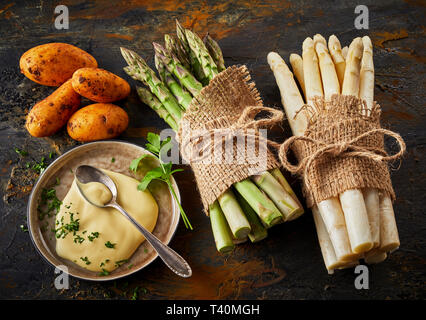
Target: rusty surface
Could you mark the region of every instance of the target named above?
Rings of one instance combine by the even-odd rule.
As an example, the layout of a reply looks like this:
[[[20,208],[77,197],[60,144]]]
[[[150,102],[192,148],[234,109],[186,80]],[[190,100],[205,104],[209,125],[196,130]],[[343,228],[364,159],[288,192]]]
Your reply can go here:
[[[60,1],[68,6],[70,14],[70,30],[54,29],[54,4],[49,1],[21,2],[4,0],[0,5],[0,193],[0,298],[71,299],[130,299],[135,288],[139,286],[139,299],[352,299],[388,299],[425,298],[426,223],[424,206],[426,193],[425,154],[426,137],[425,78],[425,28],[423,22],[426,11],[423,1],[367,1],[370,11],[370,31],[356,31],[353,26],[355,2],[281,1],[160,1],[113,1],[105,0],[93,2],[82,1]],[[399,170],[391,173],[397,197],[395,205],[402,247],[383,263],[370,267],[370,290],[355,290],[353,269],[340,271],[331,277],[325,272],[310,212],[296,221],[272,228],[267,239],[257,244],[243,243],[228,257],[216,253],[208,219],[203,215],[193,176],[188,168],[177,176],[184,206],[196,230],[189,232],[181,224],[171,245],[189,261],[194,271],[193,278],[182,280],[173,275],[160,261],[156,261],[145,270],[122,280],[108,283],[94,283],[70,278],[70,289],[59,291],[54,288],[54,271],[36,252],[26,232],[21,231],[20,225],[25,223],[26,205],[31,187],[37,175],[25,168],[26,163],[38,161],[44,156],[50,163],[49,152],[60,154],[76,145],[63,131],[47,139],[32,139],[24,129],[25,115],[32,106],[55,89],[35,84],[19,73],[18,63],[20,55],[31,47],[48,42],[67,42],[86,50],[98,60],[100,66],[127,79],[122,69],[125,64],[119,53],[119,45],[138,51],[153,66],[152,41],[162,41],[163,33],[173,33],[175,18],[202,35],[208,31],[219,40],[227,64],[247,64],[266,105],[280,107],[280,95],[266,61],[267,52],[274,50],[286,58],[293,52],[301,53],[302,40],[319,32],[327,37],[333,33],[346,45],[356,36],[368,33],[374,42],[376,77],[376,98],[383,107],[383,125],[401,133],[407,144],[408,152]],[[130,114],[130,127],[120,139],[144,145],[147,132],[160,130],[167,127],[149,108],[139,102],[133,89],[131,97],[120,103]],[[280,139],[288,136],[288,125],[283,122],[283,129],[275,128],[272,133]],[[23,158],[15,152],[14,147],[28,151],[29,155]],[[290,179],[299,195],[298,182]]]

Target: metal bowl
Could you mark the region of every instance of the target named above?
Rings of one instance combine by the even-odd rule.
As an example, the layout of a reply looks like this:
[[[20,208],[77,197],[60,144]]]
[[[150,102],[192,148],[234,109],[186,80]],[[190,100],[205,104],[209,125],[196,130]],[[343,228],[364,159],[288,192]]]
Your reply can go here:
[[[55,187],[57,197],[62,201],[69,190],[74,179],[74,172],[77,167],[84,164],[117,172],[140,179],[142,176],[135,176],[129,169],[131,161],[148,151],[141,147],[127,142],[109,140],[89,143],[79,146],[67,152],[59,157],[52,163],[48,167],[39,178],[32,191],[29,200],[27,210],[27,218],[30,236],[39,253],[53,266],[77,278],[88,280],[99,281],[113,280],[127,276],[141,270],[150,264],[158,255],[146,240],[144,241],[134,253],[128,262],[113,271],[108,275],[102,276],[96,272],[85,269],[72,262],[58,256],[55,249],[56,243],[55,233],[51,230],[55,225],[55,215],[40,220],[37,208],[41,194],[43,188]],[[178,205],[173,198],[169,189],[164,183],[153,181],[150,185],[150,189],[159,206],[157,223],[153,232],[163,243],[168,244],[174,236],[180,217]],[[180,194],[176,182],[172,181],[177,196],[180,202]]]

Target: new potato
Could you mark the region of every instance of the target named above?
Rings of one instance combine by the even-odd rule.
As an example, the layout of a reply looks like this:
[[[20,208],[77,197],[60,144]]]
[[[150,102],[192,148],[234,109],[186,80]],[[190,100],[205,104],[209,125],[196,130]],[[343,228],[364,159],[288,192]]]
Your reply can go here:
[[[89,105],[79,110],[72,115],[68,122],[67,127],[68,134],[74,139],[78,141],[85,142],[97,140],[108,139],[116,137],[126,130],[129,120],[127,113],[121,108],[113,104],[98,103]]]
[[[43,137],[52,135],[65,125],[73,113],[79,108],[81,99],[80,95],[73,90],[71,80],[70,79],[57,89],[49,96],[35,105],[29,112],[26,119],[26,128],[31,135],[35,137]]]
[[[106,70],[98,68],[82,68],[73,73],[72,82],[74,90],[84,97],[96,102],[107,103],[120,100],[128,96],[130,92],[130,86],[127,81]]]
[[[94,57],[79,48],[69,44],[63,43],[49,43],[47,44],[39,45],[27,51],[21,56],[20,63],[20,70],[29,79],[40,84],[48,86],[59,86],[72,77],[73,73],[77,70],[84,67],[91,67],[96,68],[98,65]]]

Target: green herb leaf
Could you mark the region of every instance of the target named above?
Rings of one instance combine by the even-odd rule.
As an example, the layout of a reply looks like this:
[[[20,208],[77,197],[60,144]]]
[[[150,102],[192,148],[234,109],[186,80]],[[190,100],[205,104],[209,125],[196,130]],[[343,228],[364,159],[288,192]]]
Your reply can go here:
[[[14,149],[16,153],[18,153],[20,156],[24,157],[28,155],[28,152],[24,150],[21,150],[15,147]]]
[[[88,236],[88,240],[92,242],[94,239],[99,237],[99,232],[92,232],[91,235]]]
[[[163,171],[160,167],[156,167],[158,168],[155,168],[146,173],[146,174],[139,185],[137,186],[138,190],[142,191],[146,190],[147,187],[152,180],[159,178],[163,176]]]
[[[134,288],[133,293],[131,299],[132,300],[137,300],[138,298],[138,292],[139,288],[138,286]]]
[[[123,264],[127,263],[129,261],[128,259],[124,259],[122,260],[116,261],[115,264],[116,267],[119,267]]]
[[[115,242],[114,244],[109,241],[108,240],[105,244],[106,247],[109,248],[115,248],[115,244],[116,246]]]
[[[149,143],[146,145],[148,149],[152,147],[153,151],[149,150],[152,152],[158,154],[161,148],[161,140],[159,135],[151,132],[150,131],[147,135],[147,139]],[[149,148],[148,146],[149,145]]]
[[[157,158],[150,154],[144,154],[139,157],[139,158],[132,160],[132,161],[129,168],[130,168],[130,170],[136,173],[138,170],[140,163],[143,159],[147,157],[150,157]]]
[[[80,259],[84,262],[85,262],[86,265],[92,264],[91,263],[88,258],[87,256],[83,258],[84,257],[80,257]]]
[[[114,163],[115,162],[115,158],[114,157],[111,159],[111,163]]]
[[[22,224],[21,226],[20,224],[20,229],[24,232],[28,232],[29,231],[27,226],[26,226]]]
[[[162,163],[160,155],[166,153],[170,150],[171,146],[171,138],[169,137],[163,141],[161,141],[160,136],[156,134],[149,132],[146,139],[150,142],[145,145],[145,146],[149,151],[156,155],[156,158],[159,162],[160,166],[151,170],[146,173],[144,177],[141,181],[137,186],[138,190],[144,191],[148,186],[151,181],[155,179],[160,181],[166,182],[172,193],[174,199],[177,201],[180,211],[182,217],[186,227],[192,230],[193,229],[178,199],[175,191],[172,184],[171,180],[172,174],[178,172],[183,171],[183,169],[178,169],[172,170],[172,163]],[[142,160],[148,155],[143,155],[138,158],[133,160],[129,168],[136,173],[137,172]]]
[[[111,273],[110,272],[104,269],[101,270],[103,271],[97,274],[100,276],[107,276]]]

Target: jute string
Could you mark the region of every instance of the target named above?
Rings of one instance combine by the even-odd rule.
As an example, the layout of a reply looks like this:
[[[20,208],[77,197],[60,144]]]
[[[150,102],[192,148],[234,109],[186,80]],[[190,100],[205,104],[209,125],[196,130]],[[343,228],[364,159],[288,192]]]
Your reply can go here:
[[[285,169],[302,177],[304,193],[309,207],[316,203],[335,196],[349,189],[354,189],[370,187],[382,190],[395,197],[390,178],[387,162],[401,158],[407,149],[401,135],[380,127],[380,106],[376,103],[371,110],[367,108],[365,102],[353,96],[334,95],[329,103],[320,98],[315,99],[313,106],[303,106],[311,115],[307,130],[303,136],[294,136],[286,140],[279,148],[278,156]],[[384,136],[388,136],[394,139],[399,147],[399,151],[391,156],[384,151]],[[291,148],[295,153],[299,162],[295,165],[291,164],[287,156]]]

